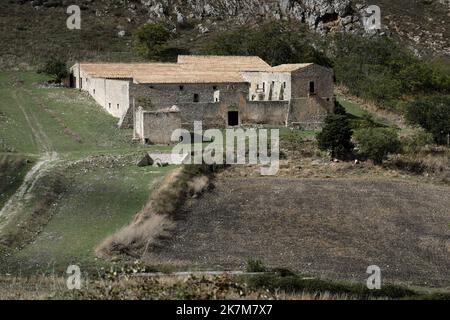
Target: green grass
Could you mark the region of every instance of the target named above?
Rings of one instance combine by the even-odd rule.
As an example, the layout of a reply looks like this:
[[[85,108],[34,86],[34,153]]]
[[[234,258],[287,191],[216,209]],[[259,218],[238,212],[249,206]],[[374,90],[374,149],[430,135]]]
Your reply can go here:
[[[337,97],[337,101],[344,107],[347,113],[356,118],[360,119],[364,117],[364,116],[368,114],[372,115],[375,122],[376,123],[382,126],[391,126],[392,124],[387,120],[374,113],[369,112],[365,110],[359,105],[350,101],[349,101],[342,97]]]
[[[33,164],[30,162],[26,162],[22,156],[8,155],[0,155],[0,208],[2,208],[10,197],[12,195],[13,195],[20,186],[21,185],[26,174]]]
[[[45,88],[40,86],[48,77],[31,72],[23,72],[21,73],[0,73],[0,120],[2,124],[0,131],[0,138],[5,147],[0,152],[6,152],[11,151],[28,154],[35,154],[44,151],[35,131],[41,129],[48,138],[48,143],[52,149],[64,155],[78,154],[78,156],[88,155],[94,153],[106,153],[121,150],[135,150],[143,147],[132,142],[132,130],[121,130],[117,128],[118,120],[108,114],[90,98],[76,90],[60,88]],[[31,123],[31,127],[27,120],[19,105],[23,108]]]
[[[56,151],[63,162],[38,181],[31,202],[4,228],[3,234],[20,248],[7,248],[8,257],[0,257],[0,270],[19,272],[23,269],[48,271],[55,266],[63,270],[71,263],[91,266],[105,263],[95,260],[94,250],[105,238],[130,222],[132,218],[145,204],[156,182],[174,168],[137,168],[132,156],[111,166],[108,162],[84,163],[66,167],[70,162],[96,156],[120,157],[146,151],[169,151],[169,146],[146,146],[132,142],[132,130],[122,130],[116,127],[118,120],[108,114],[87,95],[76,90],[61,88],[46,88],[43,84],[49,77],[33,72],[0,72],[0,156],[36,160],[44,151]],[[1,191],[0,208],[20,185],[32,164],[28,164],[8,174],[8,184]],[[63,192],[53,192],[53,181],[58,183],[57,188],[64,188]],[[45,202],[47,191],[52,196]]]
[[[62,196],[56,203],[52,211],[52,218],[35,240],[23,249],[13,254],[10,261],[14,261],[13,265],[20,264],[23,268],[23,272],[40,270],[48,271],[50,267],[62,271],[73,262],[83,268],[91,268],[99,263],[95,257],[94,250],[105,238],[129,223],[134,215],[143,207],[147,200],[151,191],[158,181],[174,167],[158,168],[139,168],[133,165],[129,165],[124,167],[92,169],[86,168],[88,172],[84,173],[83,167],[74,168],[64,173],[70,182]]]

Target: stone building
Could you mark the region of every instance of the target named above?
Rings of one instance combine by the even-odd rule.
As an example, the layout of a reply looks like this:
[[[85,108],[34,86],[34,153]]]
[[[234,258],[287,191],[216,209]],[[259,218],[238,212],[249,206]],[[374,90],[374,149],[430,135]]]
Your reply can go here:
[[[153,122],[154,117],[145,112],[160,112],[177,105],[182,128],[191,128],[194,121],[203,121],[203,128],[223,128],[242,125],[300,126],[305,129],[315,129],[321,126],[326,115],[334,111],[333,78],[333,70],[313,64],[291,64],[272,67],[258,57],[218,56],[179,56],[177,63],[117,64],[99,64],[83,63],[74,65],[71,69],[70,82],[72,86],[87,92],[108,112],[118,119],[121,128],[134,127],[138,138],[146,140],[139,128],[145,127],[147,131],[153,127],[139,122]],[[173,125],[172,117],[167,117],[168,127]]]

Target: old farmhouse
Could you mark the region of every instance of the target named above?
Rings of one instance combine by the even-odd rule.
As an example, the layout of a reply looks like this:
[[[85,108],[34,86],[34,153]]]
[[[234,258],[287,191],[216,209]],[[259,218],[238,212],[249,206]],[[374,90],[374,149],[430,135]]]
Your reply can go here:
[[[71,68],[70,82],[71,86],[87,92],[108,112],[119,119],[119,127],[124,128],[133,127],[137,138],[149,143],[169,143],[173,128],[191,128],[194,121],[203,121],[204,128],[224,128],[230,126],[248,125],[299,126],[305,129],[315,129],[321,127],[327,114],[333,112],[334,107],[333,80],[333,70],[314,64],[292,64],[273,67],[258,57],[222,56],[179,56],[177,63],[115,64],[79,63]]]

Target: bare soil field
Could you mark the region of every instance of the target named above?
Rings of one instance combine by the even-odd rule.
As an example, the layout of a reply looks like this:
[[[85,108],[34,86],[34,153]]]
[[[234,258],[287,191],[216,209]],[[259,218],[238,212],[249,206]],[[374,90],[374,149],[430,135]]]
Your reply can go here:
[[[159,264],[173,263],[182,267],[228,269],[243,269],[249,259],[260,259],[269,267],[287,268],[309,275],[334,280],[367,281],[367,266],[377,265],[381,268],[384,282],[420,286],[450,288],[450,188],[391,180],[329,179],[245,178],[221,178],[216,180],[216,188],[199,199],[191,199],[177,218],[177,225],[170,236],[163,239],[145,256],[148,262]]]

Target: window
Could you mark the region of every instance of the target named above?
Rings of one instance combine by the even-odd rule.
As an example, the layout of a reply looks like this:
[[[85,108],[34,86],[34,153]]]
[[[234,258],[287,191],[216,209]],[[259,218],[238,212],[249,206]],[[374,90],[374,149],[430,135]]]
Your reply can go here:
[[[194,94],[194,98],[193,101],[197,103],[200,101],[200,97],[199,94]]]
[[[310,94],[314,94],[315,92],[315,84],[312,80],[309,85],[309,90]]]
[[[96,89],[93,89],[93,93],[95,96],[96,93]]]
[[[121,108],[120,107],[118,103],[117,105],[117,109]]]
[[[216,91],[217,90],[217,86],[213,86],[213,90]]]
[[[286,82],[283,82],[283,88],[286,89],[286,84],[287,86]]]
[[[111,109],[111,103],[109,103],[109,109]]]
[[[263,82],[263,92],[265,92],[265,82]]]
[[[184,86],[180,86],[179,88],[181,92],[182,91],[184,90]]]

